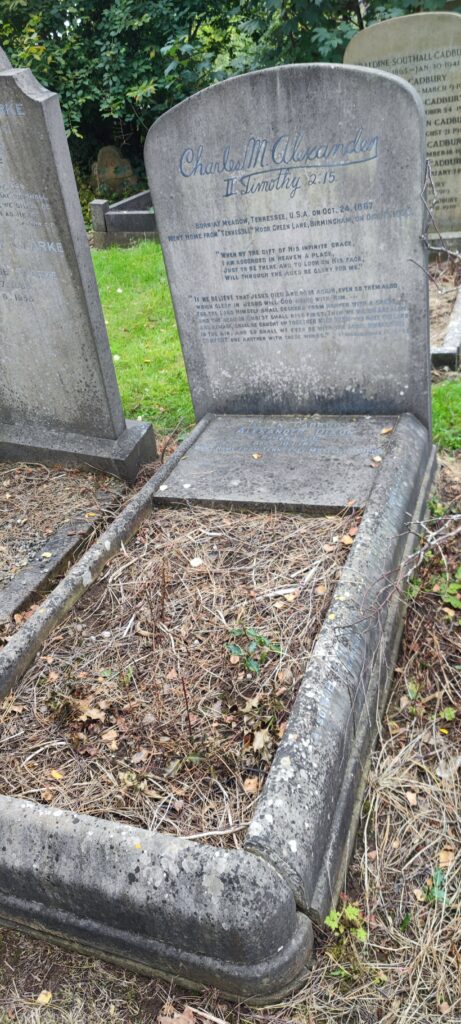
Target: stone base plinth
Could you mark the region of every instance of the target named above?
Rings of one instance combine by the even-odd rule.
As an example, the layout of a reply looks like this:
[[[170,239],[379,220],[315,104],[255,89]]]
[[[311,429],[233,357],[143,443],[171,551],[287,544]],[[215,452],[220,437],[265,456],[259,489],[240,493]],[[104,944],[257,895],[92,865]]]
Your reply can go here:
[[[0,461],[16,461],[32,463],[74,465],[86,466],[121,477],[129,482],[134,481],[141,466],[155,458],[156,452],[155,438],[151,425],[143,422],[127,420],[125,431],[116,439],[99,438],[67,432],[65,433],[28,426],[0,424]]]

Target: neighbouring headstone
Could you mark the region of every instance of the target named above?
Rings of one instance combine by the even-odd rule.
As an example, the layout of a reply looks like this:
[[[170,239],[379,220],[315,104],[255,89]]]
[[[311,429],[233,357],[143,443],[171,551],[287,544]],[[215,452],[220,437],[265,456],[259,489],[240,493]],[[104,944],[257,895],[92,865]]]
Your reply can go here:
[[[137,421],[127,423],[124,418],[57,95],[39,85],[29,70],[4,69],[0,74],[0,458],[28,461],[85,463],[133,479],[140,464],[155,455],[155,445],[151,426]]]
[[[136,188],[138,183],[137,177],[133,170],[130,160],[122,155],[120,151],[116,146],[111,145],[100,148],[97,159],[92,168],[91,183],[95,189],[111,194],[121,195]]]
[[[365,500],[368,483],[359,470],[364,461],[380,456],[378,420],[365,432],[354,458],[356,442],[351,417],[365,414],[376,418],[409,412],[429,424],[429,366],[427,284],[422,236],[425,212],[421,197],[425,167],[423,109],[416,92],[407,83],[381,72],[327,65],[296,65],[257,72],[226,81],[195,95],[159,118],[147,135],[145,160],[197,418],[209,413],[226,414],[203,434],[196,446],[164,486],[164,500],[193,497],[206,501],[253,501],[299,505],[343,504],[350,499]],[[333,415],[335,422],[313,425],[305,414]],[[255,433],[255,417],[266,417],[259,436]],[[301,417],[287,434],[286,416]],[[305,476],[306,457],[312,472]]]
[[[403,77],[417,89],[424,103],[427,119],[427,148],[438,198],[434,213],[437,228],[443,233],[461,236],[461,14],[446,12],[430,12],[389,19],[364,29],[351,39],[344,56],[344,63],[380,69]]]
[[[0,46],[0,71],[7,70],[11,69],[11,64],[4,50]]]

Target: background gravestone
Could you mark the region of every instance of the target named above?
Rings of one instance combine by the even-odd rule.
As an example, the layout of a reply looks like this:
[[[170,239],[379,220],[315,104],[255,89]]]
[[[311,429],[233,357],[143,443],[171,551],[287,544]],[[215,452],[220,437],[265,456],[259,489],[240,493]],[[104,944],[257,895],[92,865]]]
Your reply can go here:
[[[344,56],[344,63],[382,69],[403,77],[417,89],[424,103],[427,117],[427,138],[428,154],[439,199],[435,211],[435,218],[438,229],[444,233],[461,234],[461,15],[455,13],[433,12],[390,19],[369,27],[354,36],[348,46]]]
[[[129,159],[123,156],[118,148],[112,145],[103,147],[99,150],[96,161],[92,166],[91,185],[96,190],[101,189],[110,194],[122,195],[131,189],[137,188],[138,180],[134,172]]]
[[[306,413],[377,414],[412,412],[426,425],[429,420],[429,364],[427,288],[423,243],[424,210],[420,197],[424,174],[424,119],[420,98],[406,82],[380,72],[329,65],[293,65],[256,72],[212,86],[161,116],[147,134],[145,160],[197,418],[207,413],[280,414]]]
[[[11,64],[4,50],[0,46],[0,71],[7,70],[11,69]]]
[[[29,70],[9,70],[2,54],[3,69],[0,76],[0,458],[56,462],[80,462],[133,478],[141,463],[154,457],[155,447],[151,426],[137,422],[125,423],[86,234],[57,96],[38,84]]]

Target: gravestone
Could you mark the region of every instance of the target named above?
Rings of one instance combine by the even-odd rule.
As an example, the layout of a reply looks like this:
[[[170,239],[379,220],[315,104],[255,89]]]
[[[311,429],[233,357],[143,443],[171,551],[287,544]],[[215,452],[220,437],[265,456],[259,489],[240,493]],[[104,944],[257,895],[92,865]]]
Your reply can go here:
[[[381,69],[403,77],[417,89],[425,106],[427,121],[427,148],[438,198],[434,213],[437,228],[444,234],[461,236],[461,14],[446,12],[431,12],[390,19],[369,27],[353,36],[345,52],[344,63]]]
[[[136,188],[138,180],[133,170],[130,160],[122,155],[120,151],[116,146],[111,145],[103,147],[99,150],[96,162],[93,164],[91,182],[94,188],[102,190],[110,194],[122,195],[128,190]]]
[[[335,506],[364,496],[357,464],[380,454],[378,421],[370,430],[362,452],[354,461],[353,416],[390,417],[407,411],[429,425],[429,366],[427,288],[423,243],[424,210],[420,196],[424,175],[424,127],[421,103],[411,86],[383,73],[329,65],[299,65],[252,73],[209,88],[161,116],[147,134],[145,159],[196,415],[222,414],[219,429],[214,425],[213,473],[206,434],[165,486],[164,500],[197,496],[197,500],[236,501],[249,496],[248,469],[252,456],[253,498],[270,503],[284,495],[287,505],[322,504],[316,460],[323,459],[325,488],[328,458],[332,457],[335,483],[325,489]],[[251,434],[233,415],[271,417],[272,435],[276,429],[274,417],[300,416],[287,451],[298,465],[288,470],[286,455]],[[314,415],[340,417],[328,426],[332,440],[328,456],[315,446],[321,427],[301,418]],[[279,462],[279,480],[269,485],[268,466],[271,456]],[[238,443],[245,428],[251,449],[244,455]],[[314,462],[307,479],[303,468],[309,452]]]
[[[0,71],[7,70],[11,69],[11,64],[4,50],[0,46]]]
[[[57,95],[39,85],[29,70],[14,70],[5,65],[4,58],[0,77],[0,458],[26,461],[83,463],[133,479],[141,463],[154,457],[155,447],[151,425],[125,421],[123,413]]]

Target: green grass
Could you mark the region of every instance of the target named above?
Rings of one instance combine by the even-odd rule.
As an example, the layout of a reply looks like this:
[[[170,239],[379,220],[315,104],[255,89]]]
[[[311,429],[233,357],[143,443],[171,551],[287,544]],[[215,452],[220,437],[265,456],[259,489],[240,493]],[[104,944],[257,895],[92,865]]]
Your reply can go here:
[[[167,433],[180,424],[188,428],[194,421],[194,414],[160,246],[151,242],[144,242],[130,249],[115,248],[93,252],[96,273],[125,413],[130,418],[138,417],[151,421],[160,434]],[[461,447],[461,380],[456,378],[436,385],[433,390],[434,438],[439,447],[453,450]]]
[[[167,433],[181,423],[186,427],[194,423],[194,415],[161,249],[157,243],[144,242],[130,249],[111,248],[106,250],[93,251],[95,269],[125,414],[129,418],[140,418],[150,421],[159,433]]]
[[[434,440],[439,447],[453,450],[461,448],[461,381],[459,378],[445,381],[433,387],[433,426]]]

